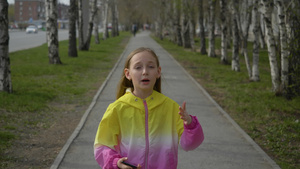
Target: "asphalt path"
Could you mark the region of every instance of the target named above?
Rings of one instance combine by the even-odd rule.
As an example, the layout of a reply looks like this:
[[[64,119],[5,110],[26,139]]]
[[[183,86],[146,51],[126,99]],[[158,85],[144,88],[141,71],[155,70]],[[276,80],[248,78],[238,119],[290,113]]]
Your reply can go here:
[[[16,30],[10,30],[9,33],[10,37],[9,44],[9,52],[13,52],[17,51],[31,48],[39,46],[46,43],[46,32],[44,31],[39,30],[39,32],[35,34],[33,33],[27,34],[24,29],[24,31]],[[59,41],[68,39],[68,30],[59,29],[58,34]]]
[[[58,155],[50,169],[60,168],[61,169],[89,169],[100,168],[94,159],[93,150],[93,144],[98,125],[108,105],[114,101],[116,88],[121,75],[126,56],[133,50],[142,46],[152,48],[158,54],[162,69],[162,92],[180,104],[185,100],[187,103],[187,111],[191,114],[197,116],[203,128],[205,138],[203,143],[196,149],[192,151],[186,152],[179,147],[178,169],[272,169],[276,169],[280,168],[234,121],[209,95],[202,86],[193,79],[180,65],[173,57],[150,37],[148,32],[143,32],[131,38],[126,48],[117,63],[108,76],[106,80],[99,89],[90,106],[84,114],[80,122]]]

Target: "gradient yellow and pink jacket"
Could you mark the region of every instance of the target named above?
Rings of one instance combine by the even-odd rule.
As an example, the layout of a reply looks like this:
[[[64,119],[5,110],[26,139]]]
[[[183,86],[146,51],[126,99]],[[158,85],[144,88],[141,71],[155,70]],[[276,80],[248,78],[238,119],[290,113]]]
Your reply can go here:
[[[127,162],[136,165],[140,164],[143,169],[177,169],[178,151],[178,146],[179,140],[182,148],[186,151],[192,150],[198,147],[202,142],[204,138],[202,128],[195,116],[192,116],[193,121],[190,125],[186,126],[180,118],[179,113],[179,105],[174,101],[160,93],[153,91],[152,95],[145,99],[141,99],[133,95],[131,92],[127,92],[120,98],[113,103],[109,105],[99,125],[94,144],[95,146],[94,152],[95,158],[99,165],[104,169],[117,168],[117,161],[123,157],[128,157]]]

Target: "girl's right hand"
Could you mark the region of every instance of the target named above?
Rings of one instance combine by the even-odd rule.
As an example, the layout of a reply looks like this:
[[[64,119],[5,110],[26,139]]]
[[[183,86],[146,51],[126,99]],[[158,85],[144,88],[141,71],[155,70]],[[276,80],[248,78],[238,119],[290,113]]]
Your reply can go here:
[[[124,158],[119,159],[117,163],[118,167],[121,169],[133,169],[133,168],[122,163],[122,162],[127,160],[127,157],[122,157]],[[141,165],[139,164],[137,167],[137,169],[141,169]]]

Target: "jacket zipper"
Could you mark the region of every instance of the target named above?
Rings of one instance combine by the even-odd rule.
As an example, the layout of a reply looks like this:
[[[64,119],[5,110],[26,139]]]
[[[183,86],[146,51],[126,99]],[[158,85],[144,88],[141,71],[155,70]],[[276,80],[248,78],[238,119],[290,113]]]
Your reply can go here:
[[[149,146],[149,135],[148,131],[149,133],[148,118],[148,108],[146,100],[143,100],[144,105],[145,109],[145,137],[146,143],[145,158],[145,169],[149,168],[148,167],[148,162]]]

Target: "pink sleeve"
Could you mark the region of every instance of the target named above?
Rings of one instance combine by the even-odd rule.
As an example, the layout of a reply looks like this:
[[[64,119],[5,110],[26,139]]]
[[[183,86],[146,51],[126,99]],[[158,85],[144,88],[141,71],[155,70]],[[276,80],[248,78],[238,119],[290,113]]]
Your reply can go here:
[[[192,121],[191,124],[187,125],[184,125],[184,130],[180,140],[180,144],[182,148],[186,151],[189,151],[195,149],[203,142],[204,138],[204,136],[202,128],[196,116],[190,116],[192,117]]]
[[[108,147],[104,146],[101,146],[94,149],[94,155],[95,159],[98,163],[103,169],[118,169],[117,163],[120,158],[122,158],[116,151]]]

